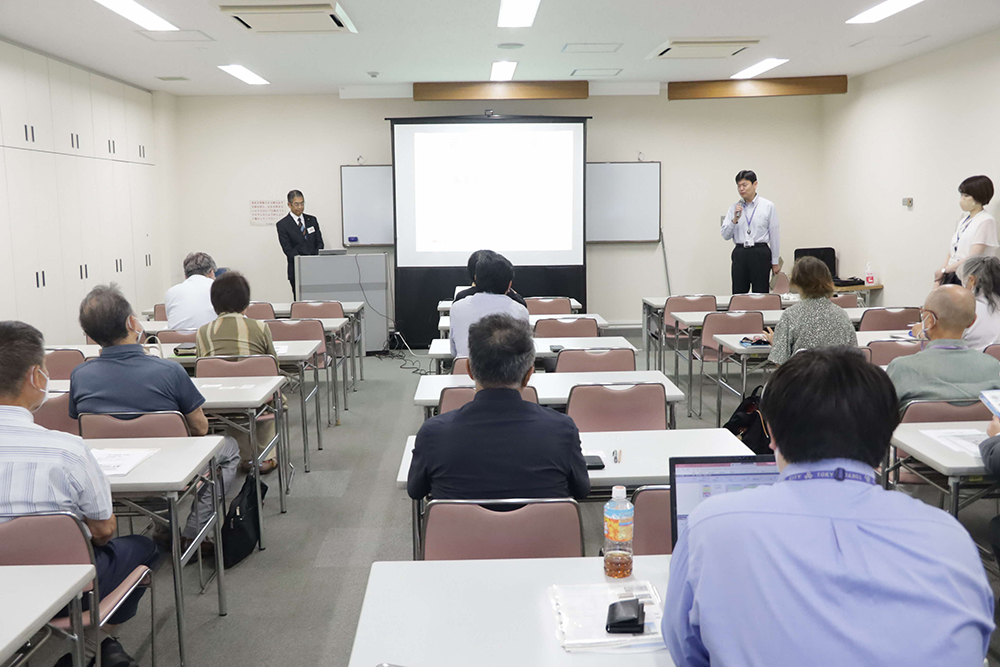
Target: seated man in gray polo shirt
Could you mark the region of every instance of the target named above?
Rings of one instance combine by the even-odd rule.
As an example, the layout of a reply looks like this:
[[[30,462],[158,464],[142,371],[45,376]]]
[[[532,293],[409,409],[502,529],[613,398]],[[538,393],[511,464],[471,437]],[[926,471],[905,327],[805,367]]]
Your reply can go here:
[[[936,288],[929,293],[921,310],[921,322],[923,334],[928,340],[923,350],[915,354],[894,359],[888,364],[887,372],[895,387],[902,407],[911,400],[977,400],[982,390],[1000,389],[1000,361],[975,349],[970,348],[962,338],[963,333],[976,319],[976,302],[972,292],[958,285],[945,285]]]
[[[482,250],[476,264],[476,287],[481,291],[453,303],[450,316],[451,324],[450,334],[452,351],[455,357],[469,357],[468,337],[469,327],[487,315],[498,314],[506,314],[528,323],[529,319],[527,308],[508,297],[507,292],[511,287],[515,271],[509,260],[497,253],[487,250]]]
[[[84,413],[113,413],[171,411],[181,412],[192,436],[208,434],[208,421],[201,408],[205,400],[193,383],[184,368],[176,362],[147,355],[139,342],[142,330],[140,321],[134,315],[131,306],[116,286],[96,286],[81,303],[79,319],[84,332],[102,347],[101,356],[87,361],[74,369],[71,375],[69,403],[70,417],[77,418]],[[206,484],[201,490],[182,534],[187,541],[193,539],[207,521],[213,506],[212,494]],[[228,437],[216,459],[221,467],[224,488],[232,488],[239,462],[238,446],[233,438]]]

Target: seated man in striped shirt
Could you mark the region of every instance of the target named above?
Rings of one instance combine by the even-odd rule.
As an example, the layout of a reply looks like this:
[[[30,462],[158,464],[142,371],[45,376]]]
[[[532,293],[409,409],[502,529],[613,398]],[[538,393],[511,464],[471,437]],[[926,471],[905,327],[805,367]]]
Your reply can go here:
[[[112,538],[116,528],[109,483],[90,450],[79,437],[56,431],[50,431],[33,423],[32,412],[40,407],[48,395],[48,379],[42,334],[32,326],[19,322],[0,322],[0,515],[18,515],[46,512],[71,512],[82,519],[91,533],[99,590],[105,595],[115,590],[137,566],[155,567],[159,557],[155,544],[147,537],[134,535]],[[118,640],[109,635],[101,644],[102,664],[106,667],[131,667],[139,664],[123,650]],[[140,597],[140,593],[130,596],[102,629],[114,636],[116,626],[134,616]],[[68,653],[58,664],[70,665]]]

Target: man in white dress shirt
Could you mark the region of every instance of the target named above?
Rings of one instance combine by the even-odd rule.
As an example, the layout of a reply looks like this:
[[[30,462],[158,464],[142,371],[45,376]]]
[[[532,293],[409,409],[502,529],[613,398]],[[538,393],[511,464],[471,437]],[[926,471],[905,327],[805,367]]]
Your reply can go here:
[[[509,260],[494,251],[482,250],[476,265],[476,285],[481,291],[453,303],[451,314],[451,348],[455,357],[469,357],[468,338],[469,327],[487,315],[496,314],[507,314],[528,323],[529,319],[527,308],[506,295],[512,284],[514,273],[513,267]]]
[[[202,252],[189,253],[183,263],[185,281],[170,288],[166,293],[165,304],[169,329],[175,330],[184,329],[197,329],[206,324],[215,320],[217,316],[211,302],[210,294],[212,283],[215,277],[216,264],[211,256]]]
[[[748,293],[768,293],[770,272],[777,274],[779,270],[779,225],[774,203],[756,194],[757,178],[753,171],[741,170],[735,178],[741,200],[728,209],[721,228],[722,238],[734,241],[735,245],[732,255],[732,294]]]

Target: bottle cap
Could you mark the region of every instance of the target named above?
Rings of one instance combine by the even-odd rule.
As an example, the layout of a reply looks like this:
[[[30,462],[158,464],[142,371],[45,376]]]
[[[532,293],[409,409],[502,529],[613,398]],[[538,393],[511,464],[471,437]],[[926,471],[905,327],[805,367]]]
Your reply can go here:
[[[626,497],[626,486],[614,486],[612,490],[612,500],[624,500]]]

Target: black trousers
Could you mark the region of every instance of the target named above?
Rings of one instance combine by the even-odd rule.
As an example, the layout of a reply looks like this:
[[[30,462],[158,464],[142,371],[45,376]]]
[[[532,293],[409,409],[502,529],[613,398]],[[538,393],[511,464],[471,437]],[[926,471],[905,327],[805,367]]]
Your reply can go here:
[[[751,247],[736,245],[732,253],[732,294],[752,293],[768,293],[771,268],[771,252],[768,244],[758,244]]]

